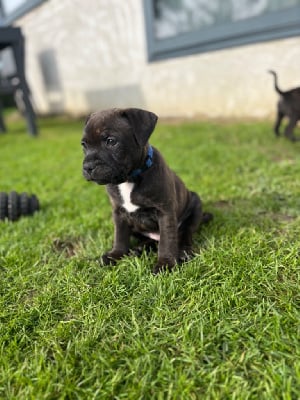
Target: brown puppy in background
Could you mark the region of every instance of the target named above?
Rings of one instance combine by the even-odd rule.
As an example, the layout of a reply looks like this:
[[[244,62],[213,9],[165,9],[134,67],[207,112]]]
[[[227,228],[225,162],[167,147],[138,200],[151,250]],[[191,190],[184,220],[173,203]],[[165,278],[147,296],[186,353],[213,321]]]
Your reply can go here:
[[[299,140],[299,138],[296,138],[293,132],[298,120],[300,120],[300,87],[295,88],[287,91],[282,91],[278,86],[277,75],[275,71],[270,70],[269,72],[274,76],[274,85],[275,89],[280,96],[277,106],[277,116],[274,128],[274,131],[277,136],[280,136],[280,125],[284,117],[288,117],[289,121],[284,133],[287,138],[293,141]]]
[[[148,140],[154,129],[157,121],[157,116],[151,112],[134,108],[126,109],[111,109],[93,113],[86,121],[82,143],[84,151],[83,174],[87,180],[106,185],[107,191],[113,208],[114,230],[114,240],[112,250],[104,254],[101,259],[101,265],[113,264],[118,260],[129,253],[131,235],[137,237],[148,247],[153,247],[153,243],[158,242],[158,261],[153,270],[155,274],[166,269],[171,269],[178,263],[188,260],[192,253],[192,236],[201,223],[207,222],[212,218],[211,214],[202,212],[202,205],[199,197],[196,193],[189,191],[179,177],[168,167],[159,151],[149,144]]]

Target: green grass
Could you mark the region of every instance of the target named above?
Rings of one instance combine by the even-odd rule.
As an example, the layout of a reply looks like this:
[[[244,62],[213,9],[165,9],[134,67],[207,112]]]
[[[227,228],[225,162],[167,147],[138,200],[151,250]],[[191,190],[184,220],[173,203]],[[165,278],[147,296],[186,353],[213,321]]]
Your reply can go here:
[[[150,271],[157,257],[154,253],[137,258],[125,258],[115,267],[99,268],[96,258],[111,246],[113,231],[110,206],[104,188],[85,181],[81,172],[82,154],[80,146],[82,123],[65,119],[45,119],[40,121],[40,135],[36,140],[24,133],[24,121],[9,122],[10,133],[0,136],[0,190],[36,193],[41,203],[41,210],[32,217],[22,218],[16,222],[0,222],[0,399],[7,399],[229,399],[300,399],[300,296],[299,286],[300,244],[300,143],[293,144],[282,138],[274,139],[270,122],[218,123],[207,122],[172,124],[160,122],[151,140],[189,187],[201,195],[206,210],[214,213],[214,221],[195,236],[195,244],[198,254],[193,260],[171,273],[153,277]]]

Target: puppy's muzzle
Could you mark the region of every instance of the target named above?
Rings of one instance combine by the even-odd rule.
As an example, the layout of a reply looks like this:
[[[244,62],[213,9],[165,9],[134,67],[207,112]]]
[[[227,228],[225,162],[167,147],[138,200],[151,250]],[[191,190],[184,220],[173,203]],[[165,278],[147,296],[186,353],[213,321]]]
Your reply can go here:
[[[94,162],[90,161],[85,161],[83,164],[83,173],[84,177],[88,180],[93,180],[93,176],[95,171],[99,165]]]
[[[99,161],[92,161],[86,160],[83,164],[83,175],[86,180],[95,182],[99,184],[106,184],[110,183],[117,184],[124,182],[126,175],[119,171],[115,171],[112,166],[102,163]]]

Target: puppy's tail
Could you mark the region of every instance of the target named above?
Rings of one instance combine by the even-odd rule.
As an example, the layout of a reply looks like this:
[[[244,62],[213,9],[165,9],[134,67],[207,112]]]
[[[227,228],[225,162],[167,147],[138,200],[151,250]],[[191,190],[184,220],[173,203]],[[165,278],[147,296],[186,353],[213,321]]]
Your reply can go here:
[[[201,221],[203,224],[207,224],[209,222],[213,219],[213,214],[212,214],[208,212],[203,212],[202,217],[202,221]]]
[[[278,81],[276,72],[272,70],[267,71],[270,73],[274,76],[274,87],[278,94],[283,95],[284,95],[284,93],[278,86]]]

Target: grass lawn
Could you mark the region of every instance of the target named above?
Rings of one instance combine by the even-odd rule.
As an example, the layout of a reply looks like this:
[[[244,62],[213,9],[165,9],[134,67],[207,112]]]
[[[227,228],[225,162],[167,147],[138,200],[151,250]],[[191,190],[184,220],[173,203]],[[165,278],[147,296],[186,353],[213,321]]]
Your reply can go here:
[[[100,268],[95,258],[111,247],[113,232],[110,207],[105,188],[85,181],[81,173],[82,153],[80,145],[82,123],[61,118],[40,120],[40,137],[31,139],[24,131],[24,121],[10,121],[8,134],[0,136],[0,191],[34,192],[40,199],[41,210],[32,217],[25,217],[16,222],[0,222],[0,399],[162,399],[270,399],[299,400],[300,392],[300,251],[300,143],[293,144],[283,138],[275,139],[270,122],[218,123],[209,122],[167,123],[160,121],[150,142],[161,150],[169,164],[183,179],[191,190],[197,191],[202,198],[206,210],[214,213],[214,220],[194,237],[198,256],[171,274],[152,276],[151,271],[156,259],[155,253],[137,258],[125,258],[115,267]]]

